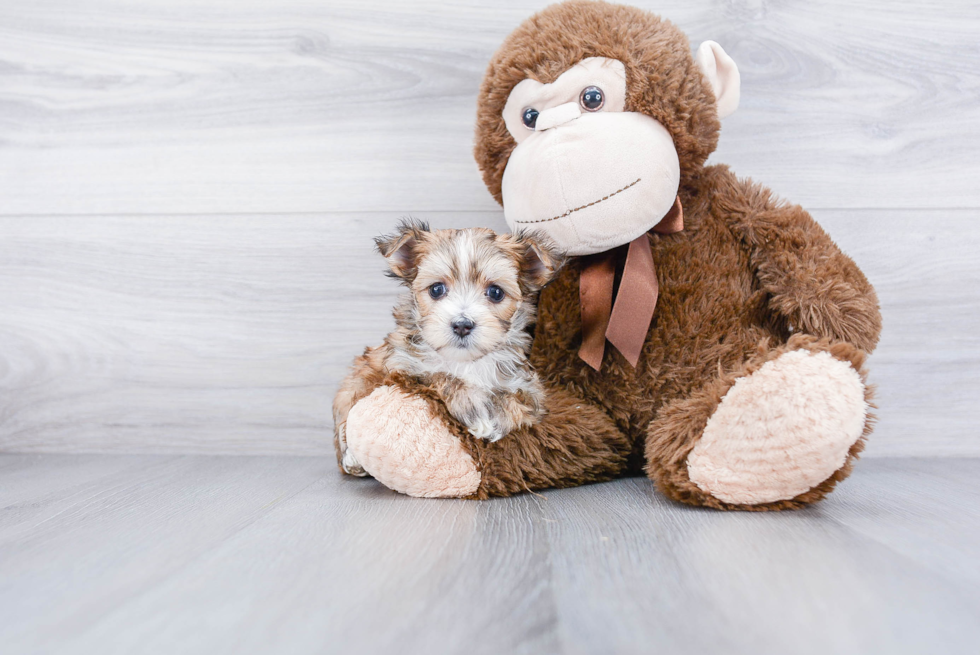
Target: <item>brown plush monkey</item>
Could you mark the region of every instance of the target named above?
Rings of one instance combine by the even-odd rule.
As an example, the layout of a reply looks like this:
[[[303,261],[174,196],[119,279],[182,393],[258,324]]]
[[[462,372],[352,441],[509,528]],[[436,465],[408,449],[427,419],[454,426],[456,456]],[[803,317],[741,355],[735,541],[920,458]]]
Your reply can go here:
[[[879,339],[880,319],[875,293],[865,277],[803,209],[775,198],[767,188],[738,178],[724,166],[704,166],[718,139],[719,118],[736,109],[739,91],[738,69],[718,44],[707,42],[693,56],[687,38],[671,23],[635,8],[596,2],[569,2],[550,7],[523,23],[504,43],[490,63],[479,96],[476,157],[490,192],[501,202],[511,227],[539,229],[575,257],[554,283],[542,291],[531,359],[547,389],[547,414],[541,423],[492,443],[471,437],[434,398],[404,379],[383,382],[349,412],[345,447],[371,475],[392,488],[412,495],[484,498],[550,487],[564,487],[646,472],[667,496],[686,503],[726,509],[793,509],[822,498],[847,474],[871,427],[871,394],[862,364]]]

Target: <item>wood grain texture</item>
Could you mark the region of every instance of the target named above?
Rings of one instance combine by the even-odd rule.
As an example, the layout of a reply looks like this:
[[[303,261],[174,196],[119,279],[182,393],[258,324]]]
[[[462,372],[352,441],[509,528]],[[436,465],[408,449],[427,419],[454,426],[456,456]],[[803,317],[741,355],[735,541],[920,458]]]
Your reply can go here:
[[[800,512],[773,514],[722,513],[670,504],[644,478],[484,502],[416,500],[386,490],[373,480],[342,478],[328,458],[0,455],[0,634],[6,655],[26,653],[366,653],[778,653],[973,653],[980,634],[980,533],[977,528],[980,460],[868,460],[828,501]]]
[[[975,427],[980,421],[980,406],[975,399],[980,396],[980,332],[980,231],[976,230],[980,212],[973,210],[949,211],[902,210],[857,212],[859,211],[816,211],[814,215],[843,250],[860,265],[878,292],[884,323],[881,342],[869,362],[872,383],[877,384],[878,425],[868,445],[867,455],[980,455],[980,444]]]
[[[396,214],[251,215],[201,221],[198,216],[0,218],[0,408],[0,450],[11,452],[107,452],[321,454],[330,452],[330,402],[336,385],[356,353],[380,341],[389,329],[397,285],[383,276],[383,262],[372,250],[371,237],[393,228]],[[880,294],[885,322],[883,342],[871,361],[872,381],[879,385],[880,424],[868,448],[869,455],[980,455],[974,427],[980,422],[980,338],[975,327],[980,319],[980,233],[974,230],[980,211],[885,211],[827,210],[815,216],[864,269]],[[503,228],[500,213],[433,213],[422,215],[438,227],[476,225]]]
[[[4,2],[0,8],[0,214],[136,214],[361,211],[495,210],[470,156],[476,92],[487,61],[507,33],[548,0],[459,3],[385,0],[188,1],[186,0]],[[980,5],[972,1],[912,2],[826,0],[808,3],[638,0],[635,4],[657,11],[683,27],[695,45],[708,37],[721,42],[738,62],[743,80],[742,108],[726,121],[716,161],[726,162],[807,207],[979,207],[980,89]]]
[[[76,451],[325,453],[331,449],[330,405],[334,388],[355,354],[380,341],[393,325],[390,313],[398,285],[383,276],[384,265],[369,236],[392,229],[398,216],[356,214],[317,216],[240,216],[212,222],[195,217],[41,217],[0,219],[0,391],[0,449],[11,451],[66,449]],[[493,216],[468,216],[462,221],[493,222]]]
[[[352,356],[387,332],[395,292],[370,249],[370,237],[391,228],[398,216],[413,213],[443,226],[482,225],[503,228],[498,210],[483,187],[470,155],[476,90],[489,56],[514,25],[547,2],[305,1],[142,0],[138,3],[43,1],[0,4],[0,451],[319,454],[329,451],[329,400]],[[743,107],[727,121],[715,157],[809,208],[868,273],[882,297],[886,331],[872,362],[872,379],[880,386],[880,422],[868,455],[978,455],[980,371],[978,237],[980,117],[980,6],[973,2],[689,2],[637,2],[676,21],[696,44],[709,37],[720,41],[741,65]]]

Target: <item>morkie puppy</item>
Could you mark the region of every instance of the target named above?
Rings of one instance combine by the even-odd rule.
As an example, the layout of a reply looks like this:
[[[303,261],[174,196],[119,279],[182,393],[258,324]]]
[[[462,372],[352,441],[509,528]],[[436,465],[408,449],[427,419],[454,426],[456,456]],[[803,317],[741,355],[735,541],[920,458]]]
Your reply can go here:
[[[366,474],[346,450],[345,431],[347,415],[355,403],[381,385],[390,374],[400,374],[423,383],[444,401],[448,411],[474,436],[496,442],[516,428],[535,424],[542,417],[544,391],[527,358],[531,342],[529,327],[535,320],[537,292],[555,276],[565,259],[543,238],[529,233],[501,234],[482,228],[431,231],[425,223],[409,220],[402,223],[394,235],[376,238],[377,249],[387,260],[391,275],[409,288],[393,311],[396,327],[380,346],[366,349],[340,387],[334,401],[335,443],[345,471],[357,475]]]

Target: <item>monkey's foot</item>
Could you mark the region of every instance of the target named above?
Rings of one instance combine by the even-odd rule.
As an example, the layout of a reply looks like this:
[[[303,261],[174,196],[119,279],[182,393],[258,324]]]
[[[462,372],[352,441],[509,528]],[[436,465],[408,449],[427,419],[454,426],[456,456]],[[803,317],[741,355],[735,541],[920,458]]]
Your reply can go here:
[[[793,350],[767,362],[749,375],[737,379],[709,418],[702,435],[687,458],[687,469],[690,480],[702,491],[726,503],[741,505],[754,505],[792,499],[824,482],[845,465],[851,448],[864,432],[869,409],[862,377],[849,362],[836,358],[829,352]]]
[[[482,478],[473,460],[442,420],[433,414],[426,401],[392,386],[382,386],[360,401],[350,410],[346,426],[346,438],[348,451],[365,471],[391,489],[411,496],[424,497],[465,497],[476,493]]]

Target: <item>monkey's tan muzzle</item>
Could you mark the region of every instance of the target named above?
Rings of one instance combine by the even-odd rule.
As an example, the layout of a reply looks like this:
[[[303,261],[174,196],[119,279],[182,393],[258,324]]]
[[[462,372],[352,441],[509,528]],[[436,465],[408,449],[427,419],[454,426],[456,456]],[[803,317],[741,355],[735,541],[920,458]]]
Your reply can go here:
[[[666,129],[653,119],[643,114],[626,112],[582,113],[574,102],[543,110],[537,120],[534,132],[520,142],[511,155],[502,179],[502,193],[505,218],[512,229],[533,229],[544,233],[571,255],[594,254],[631,241],[649,230],[663,218],[674,204],[679,184],[679,163],[672,139]]]

